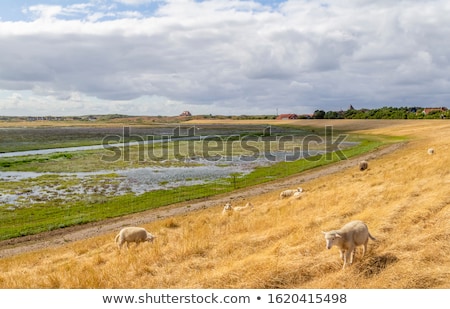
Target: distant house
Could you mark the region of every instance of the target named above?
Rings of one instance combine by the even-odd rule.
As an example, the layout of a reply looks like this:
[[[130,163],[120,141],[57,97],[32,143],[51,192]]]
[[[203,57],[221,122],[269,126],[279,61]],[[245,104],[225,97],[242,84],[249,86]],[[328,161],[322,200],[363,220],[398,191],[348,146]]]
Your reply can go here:
[[[280,120],[289,120],[298,119],[298,115],[294,114],[281,114],[275,119]]]
[[[188,111],[184,111],[179,115],[182,116],[192,116],[192,114]]]
[[[427,115],[431,112],[435,111],[446,112],[447,110],[447,108],[445,107],[437,107],[435,108],[424,108],[422,113],[426,115]]]

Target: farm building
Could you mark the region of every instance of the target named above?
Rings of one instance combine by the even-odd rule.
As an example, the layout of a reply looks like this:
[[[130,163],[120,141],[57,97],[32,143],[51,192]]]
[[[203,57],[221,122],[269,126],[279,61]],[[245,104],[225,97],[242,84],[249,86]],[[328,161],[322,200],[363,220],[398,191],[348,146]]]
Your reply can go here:
[[[447,108],[445,107],[436,107],[434,108],[424,108],[423,113],[423,114],[427,115],[431,112],[435,111],[446,112],[447,110]]]
[[[298,116],[295,114],[281,114],[275,119],[280,120],[287,120],[298,119]]]
[[[188,111],[184,111],[179,115],[182,116],[192,116],[192,114]]]

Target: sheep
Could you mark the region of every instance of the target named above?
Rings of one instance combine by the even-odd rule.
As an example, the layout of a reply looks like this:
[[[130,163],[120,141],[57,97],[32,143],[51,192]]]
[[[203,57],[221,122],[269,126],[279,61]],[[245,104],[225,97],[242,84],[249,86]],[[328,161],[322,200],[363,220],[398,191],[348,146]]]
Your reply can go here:
[[[233,211],[241,211],[245,210],[249,208],[252,210],[254,209],[253,204],[249,202],[247,203],[245,204],[247,205],[243,206],[233,207]]]
[[[236,212],[243,211],[249,208],[249,209],[253,210],[254,208],[252,203],[248,202],[245,206],[241,206],[233,207],[230,202],[227,202],[224,207],[222,213],[222,214],[226,214],[232,212]]]
[[[359,170],[362,171],[366,170],[368,167],[368,162],[365,160],[361,161],[359,163]]]
[[[433,155],[435,152],[436,151],[432,148],[429,148],[427,152],[429,155]]]
[[[233,211],[233,207],[232,207],[230,202],[227,202],[224,207],[222,213],[223,215],[232,211]]]
[[[115,236],[115,241],[119,248],[119,250],[121,249],[123,244],[126,243],[127,250],[130,242],[135,242],[137,247],[141,242],[149,241],[147,242],[153,242],[153,240],[157,237],[150,233],[145,229],[141,227],[126,227],[122,229],[121,229],[119,233]]]
[[[298,192],[294,192],[293,197],[293,198],[298,199],[300,199],[302,195],[302,192],[304,191],[296,191]]]
[[[369,239],[376,240],[369,232],[367,226],[364,222],[357,220],[348,223],[344,225],[341,229],[337,230],[333,230],[326,232],[321,231],[324,234],[326,242],[326,248],[329,249],[334,245],[338,247],[340,251],[340,258],[344,260],[343,266],[343,270],[347,264],[352,264],[354,255],[356,250],[356,246],[363,246],[363,251],[362,255],[363,257],[367,249],[367,244]]]
[[[294,193],[299,192],[301,193],[303,190],[303,189],[299,187],[300,188],[295,189],[291,189],[285,190],[280,193],[280,199],[281,199],[292,196]]]

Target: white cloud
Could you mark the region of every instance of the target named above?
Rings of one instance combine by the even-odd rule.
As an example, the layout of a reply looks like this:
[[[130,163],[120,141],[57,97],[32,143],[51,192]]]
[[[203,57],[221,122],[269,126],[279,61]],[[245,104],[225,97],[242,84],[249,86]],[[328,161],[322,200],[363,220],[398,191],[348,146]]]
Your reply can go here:
[[[49,20],[53,19],[63,11],[62,7],[57,5],[34,5],[36,6],[31,6],[26,10],[24,11],[27,13],[31,13],[36,19]]]
[[[36,17],[28,22],[0,22],[0,68],[0,88],[10,92],[29,91],[20,101],[48,106],[47,111],[56,114],[62,111],[83,114],[89,111],[158,114],[177,114],[186,109],[215,114],[220,112],[230,114],[274,113],[276,108],[288,112],[311,112],[316,109],[337,110],[353,104],[356,108],[392,105],[426,105],[432,100],[440,105],[447,105],[450,97],[445,91],[450,79],[450,46],[447,39],[450,35],[447,19],[450,8],[446,1],[329,1],[325,4],[313,1],[290,1],[271,7],[250,1],[176,1],[158,2],[159,8],[151,16],[138,7],[154,1],[114,1],[132,6],[133,11],[119,11],[112,2],[101,1],[65,6],[33,5],[26,10]],[[0,108],[4,114],[5,101],[0,98]],[[76,105],[84,108],[75,111]]]
[[[146,4],[158,1],[161,1],[159,0],[114,0],[115,2],[124,4],[129,5],[139,5]]]

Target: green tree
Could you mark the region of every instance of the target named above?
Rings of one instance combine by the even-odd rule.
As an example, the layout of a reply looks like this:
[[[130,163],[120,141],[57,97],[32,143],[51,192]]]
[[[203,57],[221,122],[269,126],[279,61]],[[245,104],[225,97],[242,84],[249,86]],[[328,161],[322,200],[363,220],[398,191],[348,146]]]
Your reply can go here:
[[[313,118],[316,119],[324,119],[325,115],[325,111],[323,110],[316,110],[313,115]]]

